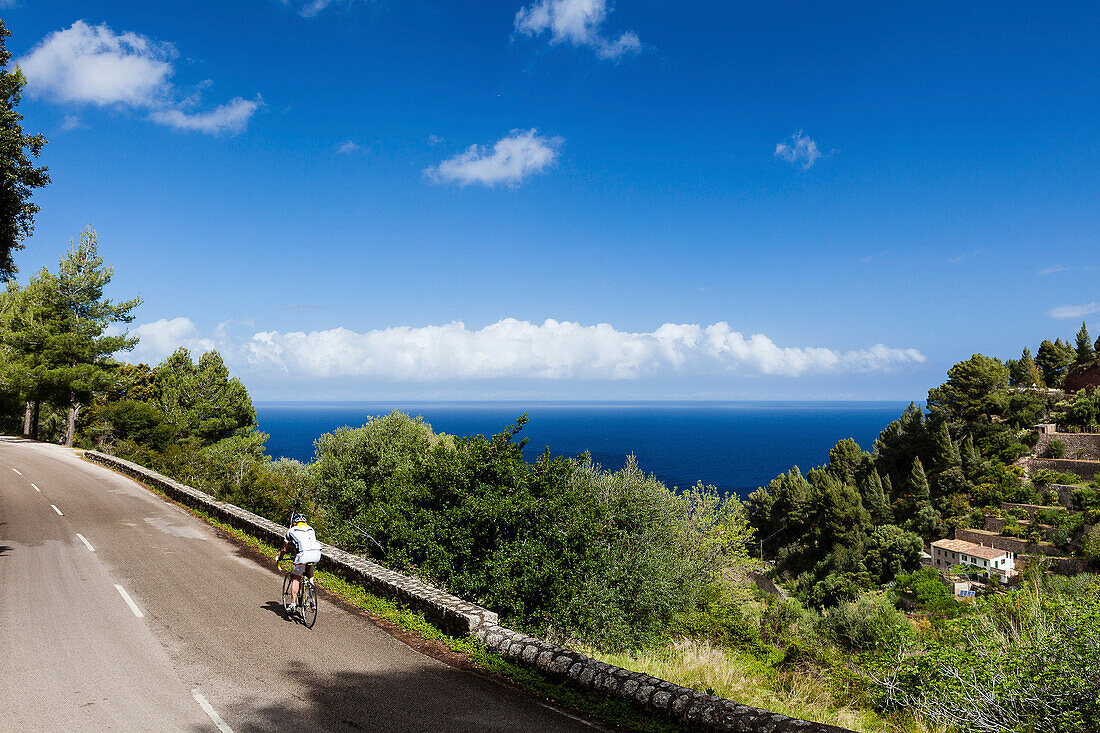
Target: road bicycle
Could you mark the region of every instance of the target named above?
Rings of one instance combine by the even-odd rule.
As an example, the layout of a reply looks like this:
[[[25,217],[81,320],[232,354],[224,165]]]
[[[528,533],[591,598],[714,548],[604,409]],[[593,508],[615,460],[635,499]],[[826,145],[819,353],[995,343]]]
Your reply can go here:
[[[316,588],[315,584],[312,579],[303,575],[299,584],[298,595],[296,602],[296,611],[300,616],[302,623],[308,628],[312,628],[316,620],[318,606]],[[290,604],[291,598],[292,573],[288,570],[284,577],[282,592],[282,601],[284,608]]]

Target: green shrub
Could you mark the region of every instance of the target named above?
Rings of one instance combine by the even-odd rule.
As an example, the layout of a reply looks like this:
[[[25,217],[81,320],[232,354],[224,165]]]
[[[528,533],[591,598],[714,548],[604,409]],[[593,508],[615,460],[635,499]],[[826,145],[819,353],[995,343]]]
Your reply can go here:
[[[1032,476],[1032,483],[1038,487],[1045,487],[1051,484],[1073,485],[1081,482],[1081,477],[1076,474],[1054,471],[1050,469],[1041,469]]]
[[[1072,502],[1075,507],[1082,510],[1093,508],[1100,506],[1100,492],[1093,488],[1075,488],[1072,493]]]
[[[773,596],[767,596],[760,612],[759,623],[760,636],[763,641],[770,644],[787,643],[797,635],[797,630],[800,623],[807,619],[814,619],[812,615],[808,613],[796,599],[779,599]]]
[[[905,707],[945,729],[975,731],[1029,731],[1049,733],[1073,733],[1100,730],[1100,647],[1097,637],[1100,626],[1100,605],[1094,589],[1076,598],[1055,596],[1041,586],[1038,594],[1024,582],[1016,593],[993,596],[976,604],[976,612],[958,626],[943,643],[928,643],[921,654],[883,660],[877,677],[884,707]]]
[[[695,609],[677,614],[671,619],[667,631],[672,637],[705,640],[720,646],[734,648],[748,653],[760,659],[765,659],[772,649],[763,642],[759,628],[746,619],[736,607],[724,607],[705,610]]]
[[[897,648],[899,639],[913,636],[912,628],[902,613],[896,609],[894,596],[888,593],[877,598],[865,594],[852,602],[843,603],[829,610],[818,623],[819,630],[845,650],[857,652],[869,652],[886,648]]]
[[[1054,526],[1060,526],[1065,522],[1068,517],[1068,512],[1064,509],[1059,508],[1057,509],[1052,508],[1050,509],[1041,509],[1036,511],[1035,516],[1035,521],[1039,523]]]
[[[673,616],[694,608],[703,590],[729,576],[728,569],[743,561],[747,531],[740,503],[702,485],[676,493],[642,471],[632,457],[621,471],[608,472],[582,459],[551,458],[547,451],[533,463],[524,461],[518,436],[526,417],[499,435],[452,438],[436,435],[424,421],[395,413],[369,420],[362,428],[344,428],[317,439],[317,458],[310,468],[318,498],[343,544],[370,537],[365,549],[394,569],[413,572],[455,594],[490,607],[510,623],[535,632],[551,629],[611,651],[632,648],[658,641]]]
[[[899,595],[916,602],[918,606],[932,613],[949,618],[955,618],[963,612],[962,606],[954,597],[952,591],[941,582],[939,572],[932,567],[926,567],[912,573],[899,575],[895,587]]]
[[[1053,439],[1046,445],[1046,457],[1053,459],[1060,459],[1065,456],[1066,446],[1062,440],[1057,439]]]

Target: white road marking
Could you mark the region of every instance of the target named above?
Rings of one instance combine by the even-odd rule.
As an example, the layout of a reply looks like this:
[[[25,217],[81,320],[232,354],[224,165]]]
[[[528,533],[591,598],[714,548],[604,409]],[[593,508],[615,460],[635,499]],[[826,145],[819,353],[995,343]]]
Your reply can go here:
[[[88,549],[90,551],[95,552],[94,548],[82,534],[78,533],[76,535],[83,543]]]
[[[64,516],[62,511],[55,505],[51,504],[51,506],[54,510],[59,516]]]
[[[19,475],[22,476],[22,474],[18,469],[12,468],[13,471]]]
[[[193,697],[207,715],[211,718],[220,733],[233,733],[232,729],[224,722],[203,695],[197,689],[192,691]]]
[[[139,609],[135,603],[121,585],[115,584],[115,587],[121,595],[133,613],[138,618],[143,618],[144,614]]]
[[[33,483],[29,484],[37,491],[35,492],[40,492],[39,486],[38,488],[37,485]]]

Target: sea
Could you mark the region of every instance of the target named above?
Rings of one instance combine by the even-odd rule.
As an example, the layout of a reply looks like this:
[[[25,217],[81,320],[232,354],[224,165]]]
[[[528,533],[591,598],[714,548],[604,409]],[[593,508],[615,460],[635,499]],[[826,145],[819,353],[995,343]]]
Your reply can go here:
[[[870,450],[882,429],[904,411],[907,402],[743,402],[256,402],[259,428],[270,435],[266,448],[271,455],[308,462],[314,458],[313,443],[318,436],[344,426],[359,427],[371,417],[397,411],[424,418],[435,431],[459,436],[499,434],[525,413],[529,419],[518,437],[529,439],[523,453],[531,461],[548,447],[554,456],[576,456],[586,452],[605,470],[618,470],[632,453],[642,469],[671,487],[686,488],[700,482],[743,496],[796,465],[804,471],[827,462],[829,450],[841,439],[854,438],[864,450]]]

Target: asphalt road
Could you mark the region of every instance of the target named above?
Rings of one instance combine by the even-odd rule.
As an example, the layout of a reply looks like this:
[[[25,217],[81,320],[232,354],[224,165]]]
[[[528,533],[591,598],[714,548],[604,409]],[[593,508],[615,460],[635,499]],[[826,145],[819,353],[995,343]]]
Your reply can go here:
[[[495,731],[593,731],[593,726],[483,675],[453,667],[415,651],[363,617],[322,599],[313,630],[285,618],[280,603],[281,577],[206,524],[119,474],[80,460],[72,450],[0,437],[0,730],[11,731]]]

